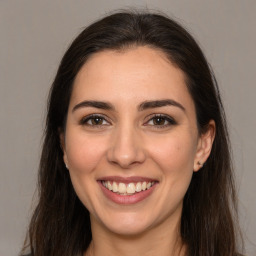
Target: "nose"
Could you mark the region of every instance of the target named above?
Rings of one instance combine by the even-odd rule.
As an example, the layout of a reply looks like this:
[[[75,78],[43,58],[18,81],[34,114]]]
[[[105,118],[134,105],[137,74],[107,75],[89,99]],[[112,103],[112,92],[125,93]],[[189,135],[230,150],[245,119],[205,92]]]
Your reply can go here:
[[[135,129],[127,127],[121,127],[117,129],[113,135],[111,145],[108,150],[107,157],[108,161],[125,169],[128,169],[135,165],[140,164],[144,162],[146,158],[146,153],[143,147],[143,142],[141,137]]]

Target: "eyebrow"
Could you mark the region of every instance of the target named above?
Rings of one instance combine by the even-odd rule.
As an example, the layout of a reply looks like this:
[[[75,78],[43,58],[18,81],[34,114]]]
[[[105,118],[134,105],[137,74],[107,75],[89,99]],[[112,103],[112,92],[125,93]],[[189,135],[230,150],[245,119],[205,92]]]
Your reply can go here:
[[[185,107],[176,101],[171,99],[165,99],[163,100],[147,101],[143,102],[139,105],[138,110],[141,111],[148,109],[161,107],[170,106],[174,106],[179,108],[185,112]]]
[[[165,99],[163,100],[145,101],[141,103],[138,107],[138,111],[141,111],[149,109],[154,108],[169,106],[174,106],[179,108],[185,112],[186,111],[183,105],[182,105],[176,101],[171,99]],[[80,108],[86,107],[90,107],[107,110],[115,110],[114,106],[111,103],[99,101],[89,101],[85,100],[87,101],[83,101],[74,106],[73,110],[72,108],[72,112],[73,112]]]
[[[110,103],[99,101],[84,101],[74,106],[73,110],[72,108],[72,112],[73,112],[78,109],[80,108],[87,107],[92,107],[100,109],[109,110],[115,110],[114,106]]]

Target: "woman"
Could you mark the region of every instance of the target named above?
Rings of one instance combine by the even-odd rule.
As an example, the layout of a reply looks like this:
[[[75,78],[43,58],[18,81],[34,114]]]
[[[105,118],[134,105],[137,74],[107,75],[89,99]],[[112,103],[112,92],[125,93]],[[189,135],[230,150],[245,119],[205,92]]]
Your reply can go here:
[[[28,234],[28,248],[32,255],[83,255],[87,256],[112,255],[133,255],[230,256],[238,255],[236,235],[236,200],[230,156],[230,148],[224,113],[216,81],[201,50],[189,33],[173,20],[158,14],[123,12],[108,16],[86,28],[73,42],[63,57],[50,93],[44,143],[39,172],[39,201],[32,218]]]

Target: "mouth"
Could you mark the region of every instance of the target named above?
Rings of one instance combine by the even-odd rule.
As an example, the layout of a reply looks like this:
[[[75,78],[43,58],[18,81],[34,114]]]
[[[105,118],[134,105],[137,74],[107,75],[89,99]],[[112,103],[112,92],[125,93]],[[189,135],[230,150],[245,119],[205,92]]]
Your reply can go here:
[[[118,177],[106,177],[98,180],[98,182],[102,190],[104,195],[109,199],[115,203],[120,204],[134,204],[139,202],[147,198],[151,195],[159,181],[151,179],[140,177],[130,177],[126,178]]]
[[[113,181],[107,180],[109,181],[102,180],[101,182],[103,186],[114,193],[121,195],[133,195],[136,193],[150,189],[156,182],[154,181],[148,181],[136,182],[131,182],[127,184],[126,183]]]

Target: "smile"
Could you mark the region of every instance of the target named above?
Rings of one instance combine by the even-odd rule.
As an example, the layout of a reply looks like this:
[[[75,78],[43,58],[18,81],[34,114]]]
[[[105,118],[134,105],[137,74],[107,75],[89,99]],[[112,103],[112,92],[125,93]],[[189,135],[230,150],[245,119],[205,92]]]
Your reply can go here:
[[[151,188],[155,183],[154,181],[150,182],[146,181],[140,182],[133,183],[135,182],[131,182],[127,184],[126,184],[122,182],[108,181],[101,181],[103,186],[109,190],[120,195],[132,195],[139,192],[144,191]]]
[[[127,205],[135,204],[145,200],[151,195],[157,186],[159,181],[151,178],[135,176],[131,177],[109,176],[107,177],[102,177],[97,180],[104,195],[107,198],[116,204]]]

